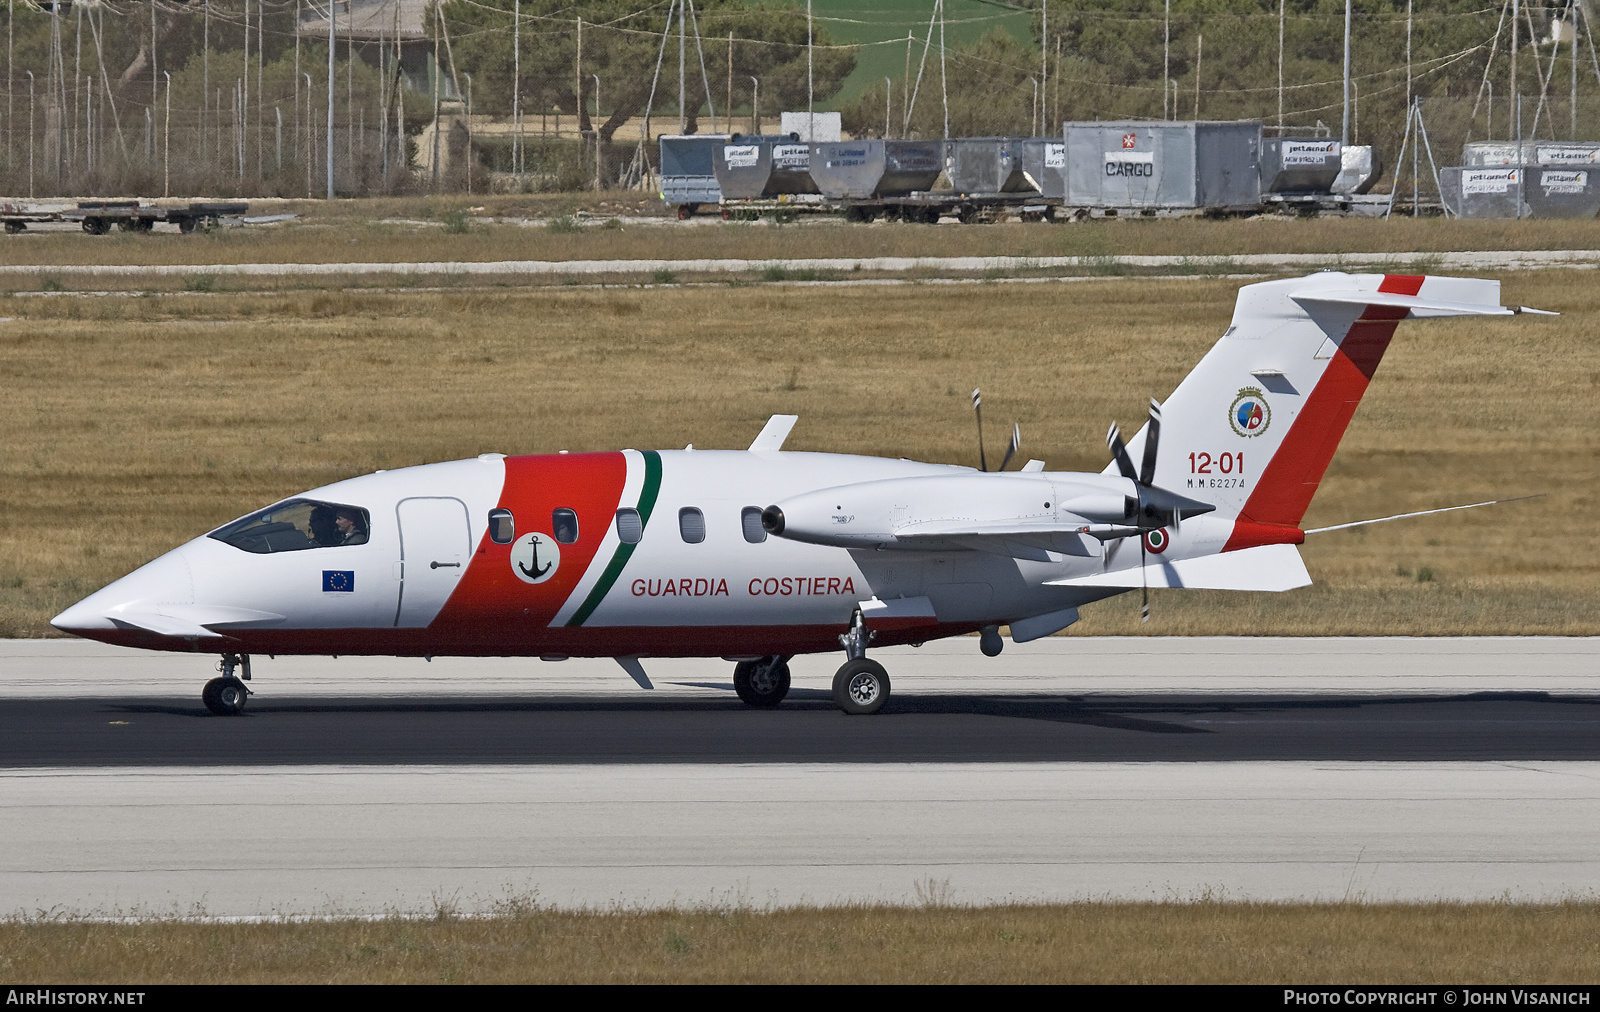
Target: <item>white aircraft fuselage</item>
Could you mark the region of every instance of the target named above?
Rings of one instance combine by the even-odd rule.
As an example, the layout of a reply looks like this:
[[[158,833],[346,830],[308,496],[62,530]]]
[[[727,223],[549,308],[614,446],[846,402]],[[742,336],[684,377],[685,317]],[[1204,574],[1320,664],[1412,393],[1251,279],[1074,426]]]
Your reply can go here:
[[[70,607],[52,621],[62,630],[119,645],[223,653],[227,680],[235,660],[252,654],[613,656],[644,684],[640,656],[722,656],[770,671],[795,654],[845,648],[851,671],[882,668],[863,659],[867,645],[910,644],[982,629],[987,653],[997,652],[999,625],[1020,641],[1056,632],[1075,620],[1080,605],[1142,586],[1284,591],[1311,582],[1297,552],[1305,510],[1399,321],[1408,317],[1505,314],[1495,281],[1326,273],[1242,288],[1232,326],[1125,448],[1113,428],[1113,465],[1103,473],[1047,472],[1038,461],[1009,473],[865,456],[783,451],[793,416],[775,416],[749,450],[682,450],[481,457],[367,474],[304,492],[186,543]]]

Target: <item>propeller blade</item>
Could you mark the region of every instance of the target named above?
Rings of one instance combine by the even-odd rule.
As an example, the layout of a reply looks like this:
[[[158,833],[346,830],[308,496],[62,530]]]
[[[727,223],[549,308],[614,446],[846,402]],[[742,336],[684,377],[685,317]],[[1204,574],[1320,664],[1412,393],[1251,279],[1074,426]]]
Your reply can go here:
[[[1107,435],[1107,443],[1112,455],[1123,477],[1136,482],[1138,481],[1137,473],[1127,452],[1118,426],[1113,421]]]
[[[1141,613],[1141,624],[1147,624],[1149,619],[1148,575],[1144,535],[1140,535],[1141,555],[1142,604]]]
[[[1157,454],[1161,423],[1161,411],[1159,402],[1152,398],[1150,404],[1149,415],[1139,481],[1143,485],[1154,485]]]
[[[1003,459],[998,469],[1000,471],[1004,471],[1007,465],[1020,448],[1020,425],[1014,422],[1013,432]]]
[[[984,448],[981,415],[981,397],[980,388],[975,388],[972,394],[972,401],[977,421],[979,449],[980,453],[980,470],[986,472],[987,470]]]

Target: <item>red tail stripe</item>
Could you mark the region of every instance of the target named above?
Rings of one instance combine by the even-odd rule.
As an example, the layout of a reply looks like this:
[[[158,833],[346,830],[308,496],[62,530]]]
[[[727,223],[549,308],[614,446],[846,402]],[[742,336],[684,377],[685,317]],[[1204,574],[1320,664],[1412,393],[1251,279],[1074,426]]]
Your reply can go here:
[[[1223,551],[1233,551],[1263,543],[1257,539],[1261,526],[1297,528],[1399,323],[1409,311],[1396,307],[1368,306],[1346,335],[1240,513],[1235,529]],[[1425,279],[1421,276],[1387,275],[1379,287],[1380,292],[1417,296]]]

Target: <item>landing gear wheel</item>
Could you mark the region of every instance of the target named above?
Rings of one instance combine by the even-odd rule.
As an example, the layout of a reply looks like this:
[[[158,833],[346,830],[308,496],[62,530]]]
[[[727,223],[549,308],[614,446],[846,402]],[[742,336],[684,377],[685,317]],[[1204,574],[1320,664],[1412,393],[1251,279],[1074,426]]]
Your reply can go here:
[[[890,696],[890,683],[886,670],[875,661],[865,658],[847,661],[836,674],[833,683],[833,695],[836,702],[846,714],[863,715],[879,712]]]
[[[202,693],[202,700],[209,711],[217,716],[236,716],[242,711],[248,698],[249,691],[241,680],[230,676],[220,676],[210,680],[205,686]]]
[[[779,656],[769,656],[757,661],[741,662],[735,665],[734,678],[735,691],[743,702],[753,707],[768,708],[776,707],[785,697],[790,688],[791,680],[786,658]]]

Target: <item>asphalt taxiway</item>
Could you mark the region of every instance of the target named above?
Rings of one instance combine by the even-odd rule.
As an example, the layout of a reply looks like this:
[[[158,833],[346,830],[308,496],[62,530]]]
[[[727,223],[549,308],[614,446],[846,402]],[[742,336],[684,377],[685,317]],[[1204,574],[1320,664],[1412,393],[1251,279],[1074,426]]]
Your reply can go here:
[[[1082,639],[1065,636],[982,658],[970,639],[878,653],[896,682],[892,705],[874,718],[846,718],[826,698],[834,657],[797,659],[792,697],[776,711],[750,711],[734,701],[724,661],[646,660],[658,690],[642,692],[610,661],[260,659],[245,716],[211,718],[196,698],[213,658],[125,651],[78,641],[0,641],[0,912],[171,913],[234,917],[488,908],[518,898],[569,906],[951,900],[957,902],[1090,898],[1551,899],[1600,892],[1600,640],[1584,639]]]

